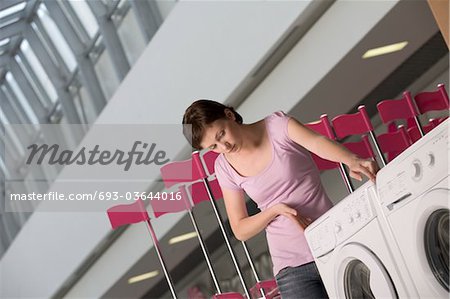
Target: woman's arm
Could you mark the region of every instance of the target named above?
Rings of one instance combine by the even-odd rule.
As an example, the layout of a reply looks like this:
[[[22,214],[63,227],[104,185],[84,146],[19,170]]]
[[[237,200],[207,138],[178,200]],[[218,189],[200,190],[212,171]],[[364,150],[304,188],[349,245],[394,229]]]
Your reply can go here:
[[[348,150],[343,146],[336,142],[326,137],[316,133],[293,118],[290,118],[288,124],[288,134],[291,139],[298,144],[304,147],[308,150],[325,159],[346,164],[350,170],[350,176],[358,180],[362,180],[362,174],[363,174],[373,181],[379,168],[376,162],[372,160],[361,159],[355,154]]]
[[[225,205],[230,224],[234,234],[237,239],[243,241],[248,240],[266,228],[269,223],[279,215],[283,215],[295,220],[297,216],[296,210],[287,206],[287,205],[281,203],[273,206],[252,216],[248,216],[248,214],[245,202],[244,192],[223,188],[222,191],[224,198]],[[298,219],[295,223],[299,223]]]

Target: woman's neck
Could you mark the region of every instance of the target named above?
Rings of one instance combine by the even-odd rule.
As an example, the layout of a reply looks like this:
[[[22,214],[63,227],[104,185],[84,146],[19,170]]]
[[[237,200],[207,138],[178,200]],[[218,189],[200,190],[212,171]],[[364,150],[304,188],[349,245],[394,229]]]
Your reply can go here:
[[[246,154],[250,153],[257,148],[263,143],[265,135],[265,123],[264,119],[254,123],[241,125],[241,131],[243,143],[242,149],[236,154]]]

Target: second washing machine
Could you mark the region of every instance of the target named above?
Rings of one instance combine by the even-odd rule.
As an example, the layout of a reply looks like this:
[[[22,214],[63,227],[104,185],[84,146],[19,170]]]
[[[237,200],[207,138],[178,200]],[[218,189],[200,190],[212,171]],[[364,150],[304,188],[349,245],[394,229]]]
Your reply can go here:
[[[329,296],[333,298],[409,298],[417,296],[414,289],[411,290],[400,274],[397,266],[382,231],[374,204],[377,204],[375,185],[371,182],[367,182],[310,225],[305,231],[305,235],[310,247]]]
[[[449,120],[447,119],[395,159],[378,173],[377,178],[378,197],[381,209],[380,217],[384,219],[385,233],[389,240],[390,247],[398,262],[404,264],[401,270],[401,275],[412,279],[420,298],[448,298],[450,294],[449,289],[449,201],[450,197],[449,178],[449,144],[448,140]]]

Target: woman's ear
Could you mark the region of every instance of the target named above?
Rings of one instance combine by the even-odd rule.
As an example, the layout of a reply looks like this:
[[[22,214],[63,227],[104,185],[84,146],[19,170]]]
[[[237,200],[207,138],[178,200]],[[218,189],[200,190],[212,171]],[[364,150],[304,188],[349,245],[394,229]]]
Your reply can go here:
[[[231,109],[226,108],[225,110],[225,114],[228,119],[235,120],[235,118],[236,120],[235,115]]]

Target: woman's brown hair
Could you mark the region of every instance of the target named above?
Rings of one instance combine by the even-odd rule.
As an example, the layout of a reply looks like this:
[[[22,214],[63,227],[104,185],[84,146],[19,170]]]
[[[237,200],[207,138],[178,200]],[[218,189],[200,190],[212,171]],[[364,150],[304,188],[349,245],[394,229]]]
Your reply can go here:
[[[205,129],[210,124],[217,120],[226,118],[225,109],[231,110],[234,114],[237,123],[242,124],[243,120],[241,115],[236,112],[233,107],[227,106],[215,101],[203,99],[194,102],[187,108],[184,114],[182,122],[183,126],[183,134],[195,149],[201,150],[201,143]]]

